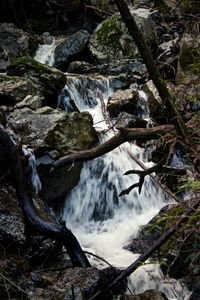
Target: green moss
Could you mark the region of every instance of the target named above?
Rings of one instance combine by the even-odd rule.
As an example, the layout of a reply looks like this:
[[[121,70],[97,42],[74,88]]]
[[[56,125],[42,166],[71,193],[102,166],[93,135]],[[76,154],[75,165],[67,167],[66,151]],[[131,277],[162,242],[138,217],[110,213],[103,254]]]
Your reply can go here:
[[[22,76],[29,71],[33,71],[39,74],[43,74],[48,72],[51,68],[36,61],[32,58],[28,56],[22,56],[24,57],[20,57],[14,60],[10,66],[8,66],[7,70],[7,74],[11,76],[13,76],[17,74],[18,76]]]
[[[15,76],[1,76],[0,79],[0,83],[5,82],[13,81],[17,82],[21,81],[21,77]]]
[[[200,49],[198,48],[193,48],[192,46],[184,45],[182,49],[179,61],[180,61],[180,66],[182,67],[183,71],[188,71],[196,75],[200,74]]]
[[[97,32],[97,40],[104,45],[112,48],[114,52],[121,50],[121,45],[119,41],[119,40],[123,33],[123,29],[121,21],[121,18],[119,14],[116,14],[103,22],[101,27]]]

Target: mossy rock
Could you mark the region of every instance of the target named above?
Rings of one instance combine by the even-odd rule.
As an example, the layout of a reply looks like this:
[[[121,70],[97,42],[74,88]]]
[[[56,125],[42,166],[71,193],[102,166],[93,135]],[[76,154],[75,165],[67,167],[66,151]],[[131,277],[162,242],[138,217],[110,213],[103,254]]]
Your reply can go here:
[[[47,100],[56,102],[58,92],[64,87],[66,82],[66,78],[65,74],[55,68],[42,64],[36,61],[30,57],[20,57],[13,61],[11,65],[7,68],[7,76],[18,76],[30,79],[41,94],[45,96]]]
[[[52,131],[50,131],[45,139],[45,143],[50,146],[58,148],[62,151],[66,151],[68,149],[86,149],[94,144],[96,140],[96,134],[95,130],[92,126],[93,123],[91,115],[87,112],[80,113],[76,112],[66,114],[61,118]]]
[[[175,232],[173,236],[165,242],[154,256],[164,263],[161,266],[162,270],[170,276],[178,279],[187,276],[189,273],[191,277],[200,276],[200,238],[199,234],[200,226],[200,208],[195,211],[183,225]],[[129,248],[133,251],[137,250],[141,252],[145,251],[169,229],[174,225],[180,217],[187,212],[189,203],[169,206],[161,210],[161,212],[146,225],[141,229],[137,238],[133,239]]]
[[[30,79],[14,76],[1,76],[0,79],[0,105],[3,105],[8,106],[13,105],[24,100],[24,98],[28,95],[35,95],[38,93],[37,89]]]
[[[112,62],[117,61],[123,59],[135,58],[140,57],[137,47],[134,43],[132,38],[129,34],[127,29],[121,18],[120,14],[117,13],[112,16],[104,21],[90,39],[89,48],[95,61],[96,60],[99,62]],[[148,45],[151,47],[154,44],[156,44],[156,38],[152,22],[149,18],[149,14],[148,10],[141,10],[133,10],[132,13],[139,27],[143,33]]]

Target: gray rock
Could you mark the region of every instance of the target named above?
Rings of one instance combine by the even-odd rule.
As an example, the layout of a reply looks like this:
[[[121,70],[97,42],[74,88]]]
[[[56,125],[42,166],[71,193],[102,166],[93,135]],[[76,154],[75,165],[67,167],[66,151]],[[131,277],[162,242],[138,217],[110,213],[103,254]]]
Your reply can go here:
[[[45,98],[47,104],[52,104],[52,102],[56,102],[57,98],[58,91],[63,88],[66,82],[66,76],[60,71],[55,68],[41,64],[30,57],[20,57],[12,62],[7,69],[7,75],[12,76],[18,76],[27,79],[31,80],[38,92],[42,94]],[[57,103],[54,103],[54,107],[55,105]],[[31,93],[27,94],[28,95]]]
[[[81,30],[70,36],[68,37],[61,42],[61,43],[56,46],[55,51],[55,67],[60,67],[64,66],[69,62],[72,57],[78,54],[83,51],[86,46],[86,45],[89,40],[90,34],[85,30]]]
[[[8,123],[15,127],[18,133],[23,139],[23,143],[34,149],[37,149],[37,157],[50,156],[40,160],[39,172],[42,183],[42,190],[41,194],[42,198],[51,203],[53,199],[59,199],[65,196],[77,183],[79,179],[82,164],[77,164],[71,167],[70,166],[50,173],[49,166],[54,160],[65,154],[69,151],[74,149],[78,150],[82,149],[86,149],[90,147],[95,143],[97,138],[96,133],[93,127],[93,123],[92,118],[89,113],[85,112],[81,113],[67,113],[64,111],[51,109],[50,107],[44,107],[33,112],[30,108],[24,108],[19,110],[15,109],[8,117]],[[49,154],[48,149],[52,149],[56,150],[52,157],[52,150]],[[57,208],[59,209],[59,203],[57,203]]]
[[[0,105],[4,105],[8,106],[24,100],[24,98],[28,95],[35,95],[37,94],[37,90],[33,83],[28,79],[22,78],[15,76],[12,77],[8,76],[1,76],[0,79]]]
[[[136,114],[137,110],[138,98],[138,92],[131,89],[127,89],[125,90],[119,90],[117,91],[109,97],[107,107],[107,109],[111,116],[115,117],[119,115],[120,112],[126,112],[130,114]]]
[[[10,23],[3,23],[1,24],[0,25],[0,70],[3,71],[5,70],[12,60],[20,56],[29,55],[33,55],[37,47],[37,41],[36,37],[16,27],[14,24]]]
[[[96,61],[100,63],[116,62],[122,59],[133,58],[139,57],[139,53],[137,48],[128,32],[127,28],[121,18],[119,13],[117,13],[112,16],[103,22],[92,36],[89,42],[89,48],[94,59]],[[150,47],[157,43],[153,24],[150,18],[151,14],[149,10],[145,9],[136,9],[131,11],[139,27],[144,34],[147,43]]]

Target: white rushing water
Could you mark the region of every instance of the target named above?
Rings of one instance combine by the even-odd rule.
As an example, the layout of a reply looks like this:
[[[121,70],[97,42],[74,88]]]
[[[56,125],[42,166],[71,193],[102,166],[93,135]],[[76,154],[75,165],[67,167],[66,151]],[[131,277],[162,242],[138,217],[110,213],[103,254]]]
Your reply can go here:
[[[34,59],[39,62],[43,64],[48,64],[46,65],[53,66],[54,64],[54,53],[56,45],[55,40],[54,38],[51,44],[43,44],[39,45],[39,46],[36,52]]]
[[[85,250],[92,252],[102,257],[115,266],[122,268],[126,267],[134,261],[138,256],[124,249],[124,247],[129,241],[131,236],[136,235],[140,226],[146,224],[166,203],[166,197],[164,193],[153,181],[150,177],[146,178],[140,196],[136,188],[128,195],[119,198],[119,193],[133,184],[138,181],[138,175],[133,175],[123,176],[123,173],[131,169],[141,169],[132,158],[134,156],[148,166],[145,153],[143,149],[131,143],[125,143],[118,148],[107,154],[92,161],[84,163],[79,184],[73,189],[66,199],[65,206],[63,213],[63,218],[66,222],[67,227],[71,228]],[[111,137],[116,130],[111,128],[112,124],[105,109],[108,97],[113,93],[112,88],[106,78],[96,79],[83,76],[78,78],[68,77],[66,86],[59,98],[59,107],[62,104],[65,109],[71,111],[73,101],[80,111],[89,111],[93,117],[95,126],[99,133],[99,142],[102,143]],[[141,267],[132,274],[129,280],[129,286],[133,293],[140,293],[148,289],[157,289],[163,291],[169,299],[177,299],[182,300],[186,298],[187,291],[182,287],[178,281],[174,280],[165,279],[158,265],[147,264],[146,266]],[[147,99],[145,93],[139,90],[140,103],[140,111],[142,110],[145,118],[148,119]],[[92,263],[101,268],[106,266],[100,261],[100,262],[90,257]]]

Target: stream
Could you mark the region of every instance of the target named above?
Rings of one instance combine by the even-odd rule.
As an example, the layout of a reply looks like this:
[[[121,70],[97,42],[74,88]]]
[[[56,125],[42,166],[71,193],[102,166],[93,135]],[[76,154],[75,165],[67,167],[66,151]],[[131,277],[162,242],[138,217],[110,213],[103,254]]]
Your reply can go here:
[[[134,156],[147,167],[153,164],[148,161],[146,151],[133,143],[127,142],[111,152],[99,158],[84,163],[81,173],[80,182],[71,192],[66,199],[62,217],[66,224],[76,236],[84,250],[89,251],[104,258],[111,264],[119,268],[125,268],[138,258],[138,255],[132,253],[124,248],[129,241],[131,236],[135,236],[141,226],[149,222],[159,211],[163,207],[168,203],[173,201],[169,197],[156,183],[150,176],[146,176],[140,195],[137,189],[132,190],[129,195],[119,197],[120,192],[138,181],[138,176],[134,175],[122,176],[127,171],[133,169],[142,169],[133,159]],[[74,103],[80,111],[88,111],[93,117],[94,126],[98,133],[99,137],[99,143],[103,143],[117,132],[114,126],[115,121],[110,120],[107,112],[101,107],[106,108],[108,98],[113,92],[112,81],[107,77],[100,76],[96,77],[92,76],[76,75],[67,74],[67,79],[66,86],[61,92],[58,98],[58,107],[64,107],[66,111],[72,111],[72,103]],[[133,294],[137,294],[149,289],[156,289],[164,292],[169,300],[183,300],[188,298],[188,293],[187,289],[174,279],[164,277],[158,264],[147,263],[138,269],[129,277],[129,288]],[[146,94],[142,91],[138,90],[140,110],[144,119],[149,120],[148,101]],[[101,268],[108,267],[102,261],[90,256],[89,257],[91,264]],[[39,57],[37,52],[37,60],[47,63],[53,61],[49,54],[54,52],[49,50],[48,53],[48,58]],[[40,53],[45,56],[45,52],[40,48]]]

